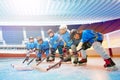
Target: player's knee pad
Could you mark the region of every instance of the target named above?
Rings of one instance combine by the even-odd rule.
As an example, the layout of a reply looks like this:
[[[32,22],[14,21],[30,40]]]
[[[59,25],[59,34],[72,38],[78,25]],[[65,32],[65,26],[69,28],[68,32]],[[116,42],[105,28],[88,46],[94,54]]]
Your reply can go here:
[[[92,46],[92,44],[90,42],[86,42],[82,44],[82,49],[85,50],[86,50]]]

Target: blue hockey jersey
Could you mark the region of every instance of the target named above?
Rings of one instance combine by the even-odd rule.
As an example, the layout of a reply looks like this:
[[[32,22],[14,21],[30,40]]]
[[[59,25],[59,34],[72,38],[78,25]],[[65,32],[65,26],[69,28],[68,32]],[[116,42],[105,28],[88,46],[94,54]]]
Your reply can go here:
[[[37,48],[37,43],[35,42],[31,42],[33,43],[29,42],[26,44],[26,48],[29,49],[27,50]]]
[[[66,33],[61,35],[61,36],[65,43],[67,47],[71,47],[71,46],[73,42],[70,37],[70,32],[68,31],[66,31]]]
[[[38,43],[37,45],[37,49],[38,49],[45,52],[47,56],[49,53],[49,45],[48,41],[43,41],[43,43],[41,44]],[[40,52],[40,54],[41,54],[41,53]]]
[[[59,34],[55,33],[57,34],[54,34],[54,36],[49,38],[50,47],[55,49],[56,50],[58,46],[62,45],[63,47],[64,43],[62,39]]]
[[[94,42],[99,40],[100,41],[104,40],[103,39],[103,37],[101,33],[93,31],[94,30],[83,30],[81,40],[81,42],[85,43],[83,42],[90,42],[92,44]]]

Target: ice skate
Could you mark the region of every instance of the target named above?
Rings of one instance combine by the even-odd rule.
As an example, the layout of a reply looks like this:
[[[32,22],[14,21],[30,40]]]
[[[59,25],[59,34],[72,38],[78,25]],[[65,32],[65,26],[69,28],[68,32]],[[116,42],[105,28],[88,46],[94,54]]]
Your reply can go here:
[[[108,71],[115,71],[119,69],[116,67],[116,65],[111,58],[103,60],[107,63],[104,64],[105,69]]]

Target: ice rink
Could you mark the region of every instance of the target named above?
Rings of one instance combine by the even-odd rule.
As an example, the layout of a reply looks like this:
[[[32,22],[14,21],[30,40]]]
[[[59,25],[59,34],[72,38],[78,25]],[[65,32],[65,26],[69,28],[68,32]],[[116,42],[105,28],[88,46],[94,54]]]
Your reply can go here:
[[[62,64],[60,68],[54,69],[49,70],[51,71],[44,72],[36,70],[28,71],[19,71],[15,69],[12,66],[11,68],[11,64],[22,64],[22,62],[24,59],[22,58],[13,58],[15,59],[11,58],[7,59],[8,58],[1,58],[0,61],[0,80],[120,80],[120,58],[113,58],[113,59],[117,65],[118,69],[119,67],[118,71],[114,71],[110,72],[105,70],[103,66],[104,62],[102,59],[103,58],[88,58],[88,62],[87,65],[81,66],[74,66],[71,64]],[[54,63],[48,63],[44,62],[39,65],[39,66],[43,68],[47,68],[46,67],[53,64]],[[33,65],[36,63],[34,62],[32,63],[30,64]],[[26,65],[26,63],[25,63],[22,65]],[[57,62],[58,58],[56,61]]]

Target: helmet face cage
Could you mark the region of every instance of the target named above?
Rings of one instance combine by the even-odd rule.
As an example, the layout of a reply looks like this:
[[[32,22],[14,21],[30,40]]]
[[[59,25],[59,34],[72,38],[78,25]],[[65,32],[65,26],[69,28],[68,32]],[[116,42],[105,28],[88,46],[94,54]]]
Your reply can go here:
[[[78,32],[77,29],[72,29],[70,33],[72,34],[73,33],[77,33]]]
[[[43,40],[42,39],[38,39],[40,40],[37,40],[39,44],[42,44]]]
[[[82,33],[79,33],[76,29],[72,29],[70,33],[71,33],[70,37],[72,38],[70,39],[76,39],[74,38],[77,33],[79,35],[79,39],[81,39]]]
[[[40,38],[36,40],[39,42],[40,41],[44,41],[42,40],[44,39]]]
[[[74,35],[78,32],[77,31],[76,29],[72,29],[70,33],[71,35],[70,34],[71,39],[74,39]]]
[[[33,37],[29,37],[29,42],[34,42],[34,38]]]

